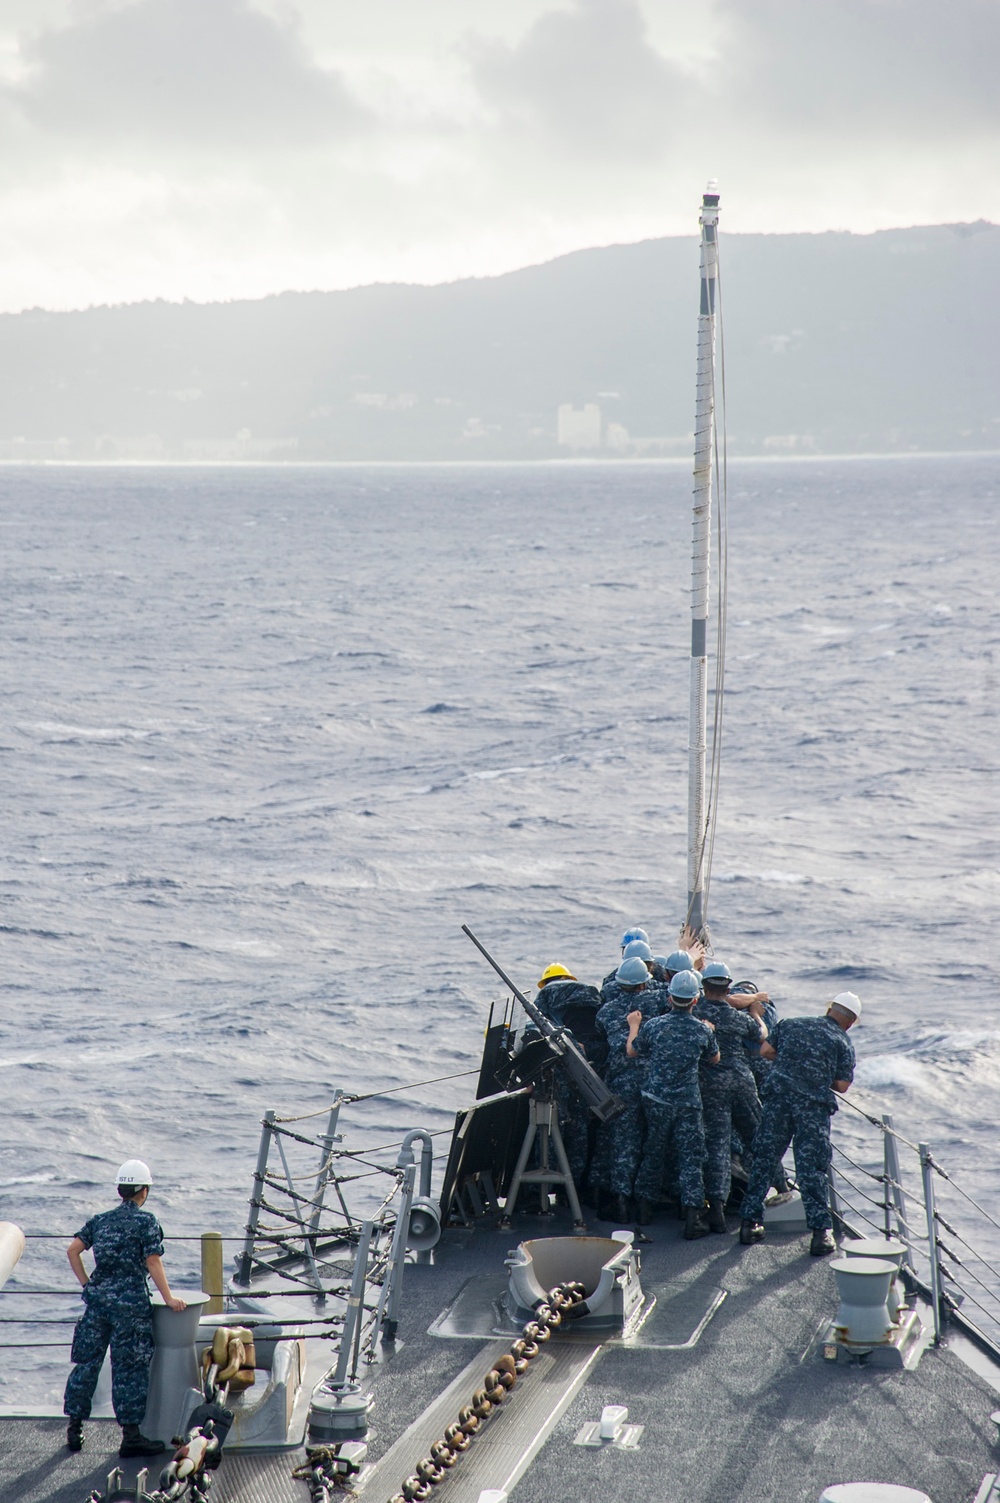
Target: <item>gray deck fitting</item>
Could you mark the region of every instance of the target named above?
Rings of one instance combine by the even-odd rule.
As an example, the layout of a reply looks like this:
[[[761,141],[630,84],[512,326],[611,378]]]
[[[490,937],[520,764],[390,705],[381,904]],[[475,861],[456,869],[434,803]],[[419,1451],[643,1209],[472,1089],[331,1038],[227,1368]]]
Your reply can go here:
[[[448,1475],[433,1490],[434,1503],[476,1503],[482,1490],[495,1489],[509,1492],[527,1468],[583,1384],[604,1343],[598,1342],[560,1342],[555,1339],[546,1343],[500,1409],[489,1417]],[[389,1450],[386,1455],[359,1478],[355,1490],[384,1503],[384,1498],[393,1496],[433,1444],[482,1382],[494,1361],[509,1349],[509,1342],[489,1343]]]

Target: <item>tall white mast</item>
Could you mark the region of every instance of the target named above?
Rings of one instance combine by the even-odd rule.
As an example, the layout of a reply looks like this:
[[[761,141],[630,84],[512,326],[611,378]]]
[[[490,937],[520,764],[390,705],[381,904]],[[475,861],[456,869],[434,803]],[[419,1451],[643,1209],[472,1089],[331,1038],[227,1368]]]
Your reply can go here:
[[[715,363],[719,196],[715,180],[710,181],[703,198],[700,220],[700,307],[698,327],[694,478],[691,616],[692,620],[689,737],[688,854],[688,923],[699,935],[705,926],[705,854],[707,831],[706,764],[707,730],[707,626],[709,606],[712,489],[715,430]]]

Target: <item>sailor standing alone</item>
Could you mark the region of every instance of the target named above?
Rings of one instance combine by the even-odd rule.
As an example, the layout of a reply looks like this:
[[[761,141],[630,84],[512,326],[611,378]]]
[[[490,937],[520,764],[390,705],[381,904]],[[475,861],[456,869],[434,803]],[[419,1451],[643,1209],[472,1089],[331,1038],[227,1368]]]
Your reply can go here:
[[[812,1232],[810,1254],[821,1257],[836,1250],[828,1201],[828,1175],[831,1159],[830,1118],[837,1109],[836,1095],[846,1093],[855,1075],[855,1050],[846,1035],[861,1014],[861,1001],[853,992],[842,992],[834,998],[824,1016],[778,1020],[768,1040],[760,1046],[762,1057],[776,1061],[764,1087],[762,1117],[753,1143],[753,1163],[741,1210],[740,1242],[747,1246],[764,1239],[763,1204],[776,1166],[792,1142],[797,1177],[808,1227]]]
[[[111,1355],[113,1408],[124,1435],[118,1454],[123,1457],[154,1455],[166,1449],[161,1441],[144,1438],[139,1429],[146,1409],[150,1361],[153,1353],[152,1309],[146,1278],[147,1272],[170,1310],[183,1311],[187,1304],[172,1294],[162,1263],[163,1231],[153,1214],[142,1210],[153,1179],[147,1165],[138,1159],[126,1161],[117,1172],[117,1187],[122,1203],[112,1210],[91,1217],[72,1240],[66,1254],[83,1291],[85,1310],[75,1330],[71,1355],[74,1366],[66,1385],[63,1410],[68,1417],[67,1446],[75,1452],[83,1447],[83,1421],[89,1417],[93,1395],[109,1344]],[[95,1271],[89,1278],[81,1257],[83,1252],[93,1249]]]

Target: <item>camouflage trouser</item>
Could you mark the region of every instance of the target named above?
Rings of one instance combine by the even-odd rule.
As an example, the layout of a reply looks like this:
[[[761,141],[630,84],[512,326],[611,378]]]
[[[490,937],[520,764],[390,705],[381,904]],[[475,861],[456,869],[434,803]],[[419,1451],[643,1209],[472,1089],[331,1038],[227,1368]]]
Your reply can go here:
[[[794,1152],[796,1175],[808,1226],[813,1230],[832,1227],[828,1201],[828,1175],[832,1154],[830,1138],[830,1113],[825,1105],[783,1093],[770,1095],[764,1102],[761,1120],[753,1146],[753,1163],[741,1212],[743,1218],[760,1222],[763,1216],[763,1203],[774,1176],[775,1166],[792,1143]]]
[[[749,1173],[752,1160],[752,1144],[761,1118],[761,1108],[752,1076],[739,1071],[715,1069],[709,1079],[702,1075],[701,1090],[706,1147],[705,1188],[708,1200],[727,1202],[731,1187],[732,1136],[735,1129],[744,1147],[743,1162]]]
[[[559,1125],[573,1179],[578,1189],[582,1188],[586,1172],[590,1145],[590,1112],[579,1092],[570,1079],[560,1071],[557,1076],[556,1095]]]
[[[631,1076],[607,1081],[608,1085],[625,1104],[624,1110],[610,1121],[599,1125],[591,1174],[591,1182],[595,1188],[607,1190],[616,1195],[631,1197],[643,1144],[643,1114],[638,1085],[638,1076],[633,1072]]]
[[[705,1137],[701,1106],[684,1103],[660,1103],[645,1095],[642,1102],[647,1128],[647,1138],[635,1184],[635,1193],[640,1199],[655,1200],[659,1194],[664,1174],[664,1163],[668,1139],[672,1138],[676,1158],[682,1205],[701,1207],[704,1201],[703,1163],[705,1156]]]
[[[111,1354],[112,1382],[112,1400],[116,1418],[121,1425],[141,1423],[146,1409],[150,1361],[154,1349],[152,1311],[150,1302],[124,1299],[110,1290],[94,1290],[85,1296],[87,1307],[76,1327],[72,1346],[71,1359],[75,1365],[67,1382],[64,1399],[64,1414],[86,1420],[90,1416],[92,1399],[109,1345]]]

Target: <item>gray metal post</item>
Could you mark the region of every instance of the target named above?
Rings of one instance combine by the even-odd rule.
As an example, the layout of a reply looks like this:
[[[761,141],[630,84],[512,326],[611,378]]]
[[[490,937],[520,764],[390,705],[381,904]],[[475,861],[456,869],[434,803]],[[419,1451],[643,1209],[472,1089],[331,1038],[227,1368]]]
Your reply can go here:
[[[415,1166],[411,1163],[405,1171],[386,1272],[376,1312],[376,1330],[382,1322],[384,1312],[383,1340],[394,1341],[398,1323],[398,1314],[402,1291],[402,1283],[406,1257],[406,1243],[416,1172]]]
[[[840,1234],[843,1238],[844,1230],[844,1222],[840,1210],[835,1181],[835,1172],[833,1163],[831,1159],[828,1175],[829,1197],[831,1215],[835,1223],[840,1222]]]
[[[338,1139],[336,1133],[342,1096],[339,1090],[331,1107],[326,1134],[320,1136],[322,1147],[320,1163],[317,1173],[316,1185],[313,1198],[315,1203],[309,1229],[314,1236],[318,1231],[322,1212],[324,1207],[325,1191],[331,1177],[331,1154],[333,1145]]]
[[[942,1332],[941,1309],[941,1278],[936,1229],[936,1221],[934,1201],[933,1170],[928,1144],[918,1144],[929,1241],[930,1277],[934,1322],[934,1339],[936,1344],[940,1342]]]
[[[352,1282],[332,1387],[343,1386],[349,1381],[348,1374],[356,1330],[362,1318],[369,1252],[374,1228],[373,1221],[367,1220],[363,1223],[356,1254]]]
[[[715,353],[719,199],[716,183],[710,183],[703,198],[701,214],[700,280],[701,288],[697,350],[691,612],[688,809],[688,923],[699,934],[705,925],[705,866],[708,806],[706,779],[708,662],[707,647],[715,413]]]
[[[276,1114],[272,1109],[264,1114],[256,1168],[254,1174],[249,1217],[243,1249],[240,1256],[236,1279],[238,1283],[245,1285],[250,1282],[260,1209],[260,1202],[263,1192],[273,1126]]]
[[[907,1219],[898,1153],[895,1137],[893,1133],[893,1120],[891,1114],[883,1113],[882,1118],[884,1129],[884,1170],[887,1177],[887,1199],[891,1198],[895,1213],[896,1235],[906,1248],[903,1260],[912,1270],[913,1262],[910,1240],[906,1225]]]

